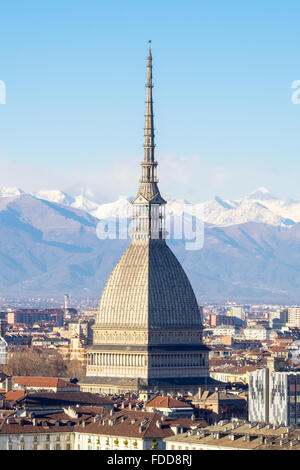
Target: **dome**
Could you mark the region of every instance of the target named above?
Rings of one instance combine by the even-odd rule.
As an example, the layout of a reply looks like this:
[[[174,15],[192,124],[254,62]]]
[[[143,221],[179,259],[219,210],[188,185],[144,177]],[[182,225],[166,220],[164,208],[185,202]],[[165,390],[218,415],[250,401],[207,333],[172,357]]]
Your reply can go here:
[[[103,328],[110,328],[115,327],[122,328],[148,329],[165,328],[169,329],[196,328],[202,328],[201,318],[196,298],[190,283],[184,271],[179,262],[164,240],[134,241],[122,256],[112,272],[104,289],[99,305],[96,323]]]

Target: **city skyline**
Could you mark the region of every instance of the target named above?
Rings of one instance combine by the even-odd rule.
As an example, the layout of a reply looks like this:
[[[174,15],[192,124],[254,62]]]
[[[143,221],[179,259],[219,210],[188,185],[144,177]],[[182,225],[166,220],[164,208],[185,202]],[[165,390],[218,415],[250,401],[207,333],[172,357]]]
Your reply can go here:
[[[297,177],[300,167],[298,134],[300,105],[300,69],[298,74],[298,15],[300,7],[295,0],[255,0],[244,2],[233,0],[140,3],[136,0],[104,2],[98,0],[51,2],[13,0],[1,9],[0,135],[0,450],[96,451],[105,464],[131,465],[141,469],[154,464],[198,465],[196,450],[300,450],[300,195]]]

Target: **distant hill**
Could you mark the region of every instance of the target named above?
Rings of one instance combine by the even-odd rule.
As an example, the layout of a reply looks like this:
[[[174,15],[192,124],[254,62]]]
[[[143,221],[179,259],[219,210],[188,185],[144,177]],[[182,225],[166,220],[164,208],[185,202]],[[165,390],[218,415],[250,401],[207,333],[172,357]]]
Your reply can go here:
[[[32,296],[43,295],[61,297],[67,291],[74,298],[82,298],[88,296],[99,298],[109,274],[123,252],[129,244],[129,240],[99,240],[96,234],[96,229],[99,219],[80,209],[43,199],[21,192],[0,198],[0,296]],[[169,244],[186,270],[200,302],[219,302],[229,300],[246,302],[300,303],[300,223],[274,225],[260,222],[250,221],[226,226],[205,224],[205,239],[203,249],[198,251],[186,251],[183,240],[169,240]],[[106,206],[106,217],[113,213]]]

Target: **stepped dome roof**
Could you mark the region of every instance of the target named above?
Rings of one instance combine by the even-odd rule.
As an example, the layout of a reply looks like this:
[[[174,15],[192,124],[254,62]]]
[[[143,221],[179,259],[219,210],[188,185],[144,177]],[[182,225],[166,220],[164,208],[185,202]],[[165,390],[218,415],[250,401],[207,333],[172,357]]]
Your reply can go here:
[[[164,240],[153,240],[132,242],[117,264],[112,272],[104,289],[99,305],[96,323],[103,328],[107,327],[151,329],[162,328],[201,328],[201,318],[196,298],[190,283],[181,265]]]

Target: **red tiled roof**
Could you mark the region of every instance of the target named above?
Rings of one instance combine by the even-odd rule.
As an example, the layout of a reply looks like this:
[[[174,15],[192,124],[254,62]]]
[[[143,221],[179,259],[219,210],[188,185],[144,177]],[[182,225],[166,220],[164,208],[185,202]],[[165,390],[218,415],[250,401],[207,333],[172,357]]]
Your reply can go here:
[[[77,387],[78,389],[78,386],[66,380],[60,378],[54,377],[17,377],[17,376],[12,378],[12,382],[15,386],[15,384],[19,384],[20,386],[33,387],[41,387],[39,388],[52,387],[58,388],[65,387]]]
[[[53,433],[62,432],[70,432],[74,431],[74,425],[65,425],[58,428],[58,427],[54,425],[46,426],[36,426],[30,423],[25,425],[21,425],[17,422],[15,420],[11,423],[7,423],[5,418],[0,425],[0,434],[22,434],[31,433],[29,434],[36,433],[45,433],[47,434],[53,432]]]
[[[153,438],[162,438],[174,435],[174,433],[171,428],[171,423],[174,424],[171,419],[164,421],[161,420],[162,417],[160,413],[133,411],[121,411],[101,419],[95,423],[93,422],[83,427],[80,425],[75,426],[75,430],[83,433],[116,436],[120,437]],[[158,422],[160,426],[156,426]]]
[[[168,408],[179,408],[190,407],[190,405],[186,403],[170,397],[164,397],[158,396],[150,400],[146,405],[146,407]]]
[[[258,369],[258,367],[256,366],[244,366],[240,367],[228,368],[228,370],[226,370],[226,373],[233,374],[237,374],[241,375],[246,373],[248,372],[252,372]]]
[[[117,436],[120,437],[132,437],[149,439],[154,438],[163,438],[174,435],[173,426],[182,426],[184,431],[196,426],[206,427],[207,423],[203,420],[195,420],[179,418],[166,417],[162,417],[161,413],[128,411],[121,411],[108,415],[107,410],[98,408],[101,413],[96,416],[94,414],[94,410],[88,407],[84,407],[86,414],[80,413],[77,407],[75,410],[77,416],[73,417],[64,412],[51,413],[39,416],[35,415],[34,420],[30,417],[18,418],[6,416],[6,418],[0,419],[0,434],[14,434],[60,432],[65,432],[76,431],[82,433]],[[59,421],[60,425],[56,426]]]
[[[11,390],[9,391],[4,393],[5,399],[8,401],[14,401],[20,398],[25,395],[26,392],[23,390]]]

